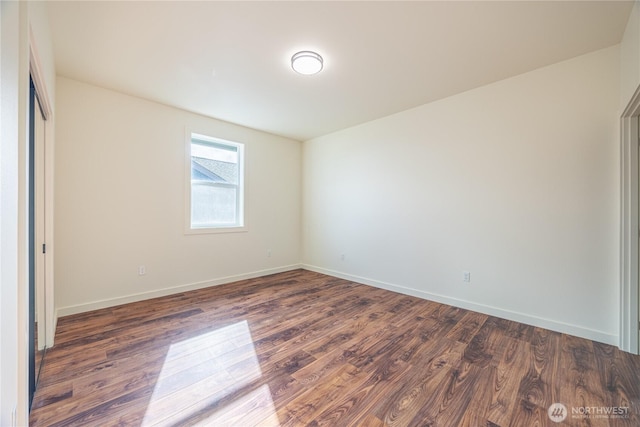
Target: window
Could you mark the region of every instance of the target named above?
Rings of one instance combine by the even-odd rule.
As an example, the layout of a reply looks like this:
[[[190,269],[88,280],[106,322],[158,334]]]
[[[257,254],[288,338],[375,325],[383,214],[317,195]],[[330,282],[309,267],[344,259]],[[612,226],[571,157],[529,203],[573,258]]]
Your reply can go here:
[[[189,175],[187,179],[189,183],[187,202],[188,220],[188,232],[244,231],[244,148],[243,144],[226,141],[191,132],[188,136],[188,165],[187,170]]]

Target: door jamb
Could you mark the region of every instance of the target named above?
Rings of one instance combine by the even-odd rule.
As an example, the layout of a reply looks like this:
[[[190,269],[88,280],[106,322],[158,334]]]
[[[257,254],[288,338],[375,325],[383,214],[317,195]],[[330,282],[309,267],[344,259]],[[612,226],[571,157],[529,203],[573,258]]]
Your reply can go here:
[[[640,354],[639,331],[639,242],[640,236],[639,217],[640,211],[639,200],[639,149],[640,139],[638,122],[640,114],[640,85],[621,115],[621,195],[620,258],[620,323],[619,346],[622,350],[635,354]]]
[[[45,270],[45,334],[44,341],[47,348],[53,347],[55,331],[57,321],[54,302],[54,242],[53,225],[54,199],[53,194],[54,184],[54,159],[53,110],[41,63],[32,28],[29,25],[29,71],[35,87],[38,99],[45,122],[45,142],[46,148],[44,164],[45,172],[45,241],[47,245],[47,260]]]

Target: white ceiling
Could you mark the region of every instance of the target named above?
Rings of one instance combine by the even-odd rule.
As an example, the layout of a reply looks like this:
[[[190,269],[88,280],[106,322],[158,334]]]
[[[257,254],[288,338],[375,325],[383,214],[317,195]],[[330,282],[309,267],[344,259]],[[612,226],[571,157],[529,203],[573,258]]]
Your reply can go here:
[[[57,72],[64,76],[301,141],[391,114],[620,42],[633,2],[600,1],[423,1],[355,1],[215,2],[211,1],[75,2],[50,1],[48,5]],[[325,57],[325,69],[316,76],[301,76],[291,70],[289,61],[293,52],[314,49]]]

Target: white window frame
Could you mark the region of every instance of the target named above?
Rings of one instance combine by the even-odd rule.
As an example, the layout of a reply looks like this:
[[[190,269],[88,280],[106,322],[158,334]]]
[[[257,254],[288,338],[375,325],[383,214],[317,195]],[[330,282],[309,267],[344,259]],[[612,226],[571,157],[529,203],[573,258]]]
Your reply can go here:
[[[210,136],[205,133],[194,131],[187,128],[185,140],[185,234],[204,234],[219,233],[244,232],[248,231],[246,213],[246,190],[245,163],[246,149],[245,144],[226,140]],[[238,162],[239,173],[237,186],[238,190],[236,212],[237,210],[237,223],[229,225],[221,225],[198,227],[193,227],[191,221],[191,205],[192,183],[191,176],[192,172],[191,167],[191,148],[193,139],[223,145],[232,146],[236,148],[239,157]],[[212,185],[222,187],[228,187],[232,184],[220,183],[211,183],[207,185]]]

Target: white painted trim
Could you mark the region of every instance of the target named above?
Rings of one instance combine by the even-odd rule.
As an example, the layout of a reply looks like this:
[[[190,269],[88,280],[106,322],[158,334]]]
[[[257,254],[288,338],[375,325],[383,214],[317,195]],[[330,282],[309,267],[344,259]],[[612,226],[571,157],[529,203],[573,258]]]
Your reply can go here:
[[[54,149],[53,112],[50,94],[46,85],[40,58],[36,44],[36,40],[31,25],[29,25],[29,72],[34,83],[39,104],[45,119],[45,156],[44,161],[45,183],[45,219],[45,234],[44,239],[47,245],[47,250],[45,272],[45,331],[44,342],[47,347],[53,347],[55,335],[55,326],[57,322],[54,303],[54,239],[53,235],[54,225],[54,198],[53,194],[54,184]]]
[[[211,136],[198,130],[187,126],[185,129],[185,164],[184,177],[185,181],[184,230],[185,235],[215,234],[222,233],[239,233],[248,231],[247,206],[247,202],[248,198],[247,193],[248,186],[247,169],[247,163],[246,159],[248,149],[245,143],[237,142]],[[191,151],[192,139],[195,134],[202,140],[225,145],[235,146],[238,150],[240,162],[239,163],[239,191],[240,195],[237,208],[240,212],[242,220],[242,225],[236,225],[228,227],[213,227],[191,228],[191,192],[192,188],[191,179]]]
[[[27,2],[20,2],[18,43],[19,47],[18,69],[19,73],[18,82],[19,87],[18,112],[18,212],[18,244],[17,248],[18,256],[18,340],[17,344],[18,360],[17,370],[18,374],[18,403],[16,415],[17,425],[27,425],[29,412],[28,401],[29,378],[28,355],[29,296],[28,291],[29,284],[28,217],[28,188],[29,184],[28,169],[29,121],[29,94],[30,90],[29,81],[29,15]]]
[[[605,332],[543,318],[485,305],[437,294],[422,291],[371,279],[305,264],[301,268],[308,270],[371,286],[428,300],[461,308],[526,324],[580,337],[612,345],[617,345],[618,337]]]
[[[640,354],[639,331],[639,278],[638,271],[639,249],[638,244],[640,233],[638,217],[640,213],[639,208],[639,200],[638,131],[638,117],[640,113],[640,87],[638,87],[622,115],[621,120],[621,202],[620,247],[620,326],[618,347],[623,350],[635,354]]]
[[[0,30],[2,45],[0,49],[0,118],[2,124],[0,128],[0,211],[0,252],[0,339],[0,425],[28,425],[28,296],[26,292],[28,285],[28,269],[26,244],[28,232],[26,228],[26,153],[28,137],[28,99],[29,95],[28,30],[28,2],[3,2],[1,7],[2,23]]]
[[[45,120],[49,120],[52,115],[52,109],[48,90],[47,90],[40,59],[34,37],[32,27],[29,25],[29,68],[36,91]]]
[[[55,279],[54,268],[55,264],[54,223],[54,211],[55,147],[55,136],[53,116],[50,116],[50,119],[45,122],[45,225],[45,241],[47,245],[45,276],[45,343],[48,348],[54,347],[55,332],[57,320],[55,312]]]
[[[109,299],[94,301],[89,303],[57,308],[57,318],[99,309],[107,308],[115,306],[174,294],[199,289],[265,276],[294,270],[302,268],[300,264],[291,265],[258,271],[199,282],[175,286],[158,290],[133,294],[127,296]]]

